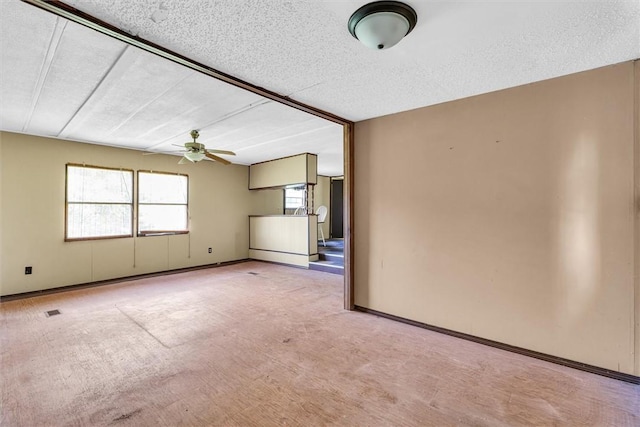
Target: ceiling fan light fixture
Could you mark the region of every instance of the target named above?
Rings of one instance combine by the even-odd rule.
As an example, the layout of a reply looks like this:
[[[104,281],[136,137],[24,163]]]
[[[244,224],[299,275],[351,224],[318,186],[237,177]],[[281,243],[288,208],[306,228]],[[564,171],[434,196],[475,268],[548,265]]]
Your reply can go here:
[[[194,141],[184,143],[184,153],[178,164],[185,164],[188,162],[197,163],[207,158],[210,160],[227,165],[231,164],[231,162],[223,158],[216,155],[217,154],[236,156],[236,155],[233,151],[214,149],[207,149],[204,144],[198,143],[197,139],[199,136],[199,130],[193,130],[189,133]]]
[[[188,152],[184,154],[184,157],[193,162],[198,162],[204,159],[205,158],[205,154],[200,152]]]
[[[367,47],[378,50],[387,49],[395,45],[413,30],[417,22],[417,14],[414,9],[403,3],[395,1],[377,1],[363,6],[356,10],[349,19],[348,26],[350,33]]]

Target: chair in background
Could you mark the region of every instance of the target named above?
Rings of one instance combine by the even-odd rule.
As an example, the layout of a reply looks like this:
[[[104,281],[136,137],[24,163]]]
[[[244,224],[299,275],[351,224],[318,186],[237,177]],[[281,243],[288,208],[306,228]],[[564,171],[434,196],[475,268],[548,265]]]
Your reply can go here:
[[[325,221],[327,214],[327,207],[323,205],[318,207],[316,211],[316,215],[318,216],[318,227],[321,235],[322,241],[324,246],[326,246],[325,238],[323,233],[322,226],[322,225]]]
[[[306,208],[303,206],[299,206],[301,207],[296,208],[293,215],[305,215],[306,213]]]

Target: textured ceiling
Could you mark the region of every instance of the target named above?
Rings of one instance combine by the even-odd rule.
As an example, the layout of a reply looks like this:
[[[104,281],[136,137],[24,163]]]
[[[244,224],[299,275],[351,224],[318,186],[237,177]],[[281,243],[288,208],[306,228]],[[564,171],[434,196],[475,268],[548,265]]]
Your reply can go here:
[[[633,59],[640,58],[640,0],[555,1],[442,1],[420,0],[406,1],[418,12],[418,23],[412,33],[392,49],[381,51],[367,50],[347,32],[348,17],[367,0],[186,0],[182,1],[130,0],[93,1],[69,0],[70,5],[130,32],[224,72],[351,120],[356,121],[529,83]]]
[[[14,1],[2,3],[0,81],[0,129],[10,131],[164,153],[180,151],[180,145],[190,141],[189,130],[198,129],[201,135],[198,141],[208,147],[234,151],[238,156],[227,158],[235,163],[247,165],[306,152],[318,154],[318,173],[329,176],[343,175],[343,131],[341,126],[238,88],[121,42],[23,3]]]
[[[68,4],[124,30],[230,75],[350,120],[357,121],[640,58],[640,1],[429,1],[406,1],[418,11],[418,24],[412,33],[391,50],[377,51],[366,49],[347,32],[347,18],[366,1],[296,0],[123,0],[95,1],[67,0]],[[143,150],[166,152],[187,141],[190,129],[200,129],[200,141],[209,147],[237,151],[236,163],[248,164],[304,152],[318,153],[320,174],[342,175],[342,130],[339,126],[192,71],[15,0],[0,0],[0,129]]]

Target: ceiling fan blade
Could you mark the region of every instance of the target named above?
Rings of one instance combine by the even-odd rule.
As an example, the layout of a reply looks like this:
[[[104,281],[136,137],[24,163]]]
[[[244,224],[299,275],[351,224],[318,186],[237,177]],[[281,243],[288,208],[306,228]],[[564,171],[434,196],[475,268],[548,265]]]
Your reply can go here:
[[[186,148],[186,145],[184,145],[192,142],[187,142],[189,143],[181,144],[172,144],[174,143],[170,144],[170,145],[184,149]]]
[[[178,163],[179,164],[185,164],[191,162],[188,158],[184,157],[182,157]]]
[[[230,151],[214,149],[206,149],[207,152],[211,153],[220,154],[231,155],[235,156],[236,155],[234,152]]]
[[[146,155],[167,154],[176,153],[183,153],[188,151],[184,150],[176,150],[166,151],[148,152],[144,152],[141,154]]]
[[[208,152],[207,153],[206,151],[205,156],[211,160],[219,162],[225,165],[231,164],[231,162],[227,161],[227,160],[217,156]]]

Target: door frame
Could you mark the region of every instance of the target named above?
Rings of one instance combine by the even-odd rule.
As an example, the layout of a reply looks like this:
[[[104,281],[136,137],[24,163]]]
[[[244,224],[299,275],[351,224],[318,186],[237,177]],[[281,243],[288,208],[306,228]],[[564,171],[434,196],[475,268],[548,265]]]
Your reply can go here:
[[[51,2],[43,0],[21,0],[24,2],[129,44],[219,80],[280,103],[341,125],[343,129],[344,185],[343,190],[344,210],[343,208],[344,233],[344,308],[348,310],[354,310],[354,274],[353,221],[354,135],[354,123],[348,120],[280,94],[257,86],[203,64],[149,41],[130,34],[119,28],[59,1]]]

